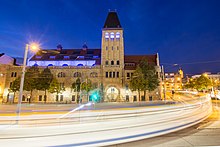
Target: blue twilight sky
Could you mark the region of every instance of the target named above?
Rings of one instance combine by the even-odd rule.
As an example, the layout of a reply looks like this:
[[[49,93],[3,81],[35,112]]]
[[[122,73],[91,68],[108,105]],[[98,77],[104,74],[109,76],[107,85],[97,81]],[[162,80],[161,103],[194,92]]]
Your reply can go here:
[[[198,73],[207,71],[214,72],[220,72],[220,0],[82,0],[84,1],[76,0],[0,0],[0,51],[15,57],[23,56],[25,44],[31,41],[37,41],[41,43],[41,47],[49,49],[56,48],[57,43],[61,43],[64,48],[81,48],[85,41],[89,48],[100,48],[101,44],[101,30],[103,26],[109,9],[113,10],[117,10],[124,31],[125,51],[126,54],[150,54],[159,52],[161,62],[167,69],[167,71],[176,70],[178,66],[172,66],[172,64],[179,64],[186,73]]]

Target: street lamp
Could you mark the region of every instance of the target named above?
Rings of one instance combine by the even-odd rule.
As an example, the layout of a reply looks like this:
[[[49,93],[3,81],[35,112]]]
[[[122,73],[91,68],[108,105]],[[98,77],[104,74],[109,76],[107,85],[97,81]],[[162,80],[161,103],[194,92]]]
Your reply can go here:
[[[20,88],[18,101],[16,113],[17,115],[16,123],[18,123],[20,115],[21,105],[23,94],[24,79],[25,75],[26,62],[27,60],[28,50],[29,48],[33,50],[33,51],[37,51],[35,50],[39,49],[39,45],[36,43],[32,43],[30,44],[26,44],[24,56],[23,62],[22,73],[20,84]]]

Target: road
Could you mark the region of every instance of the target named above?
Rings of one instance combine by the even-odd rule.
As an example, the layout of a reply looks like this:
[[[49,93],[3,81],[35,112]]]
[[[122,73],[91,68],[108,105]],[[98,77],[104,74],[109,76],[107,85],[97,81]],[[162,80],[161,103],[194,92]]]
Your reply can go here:
[[[157,137],[142,140],[138,141],[121,144],[110,146],[108,147],[135,147],[133,146],[144,147],[148,146],[155,147],[175,147],[182,146],[186,147],[197,146],[220,146],[220,101],[217,101],[217,105],[216,106],[216,101],[213,101],[213,113],[209,118],[202,122],[189,128],[176,132]]]

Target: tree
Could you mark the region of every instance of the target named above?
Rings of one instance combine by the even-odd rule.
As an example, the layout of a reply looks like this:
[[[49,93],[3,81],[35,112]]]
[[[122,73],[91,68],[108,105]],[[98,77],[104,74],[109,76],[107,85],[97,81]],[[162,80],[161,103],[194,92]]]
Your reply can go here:
[[[71,88],[76,91],[76,97],[78,103],[78,94],[80,91],[81,82],[79,78],[77,78],[75,82],[72,83],[72,87]]]
[[[37,82],[37,86],[36,89],[39,90],[44,91],[45,93],[44,98],[45,104],[47,100],[47,95],[46,93],[49,88],[50,88],[50,84],[53,78],[53,76],[49,68],[45,68],[40,74]]]
[[[51,93],[56,93],[57,95],[63,91],[64,89],[65,91],[64,87],[62,87],[60,83],[59,84],[56,78],[53,78],[51,84],[50,82],[49,90],[47,90]]]
[[[185,88],[192,89],[197,89],[199,91],[206,90],[210,88],[211,88],[212,84],[212,81],[207,77],[205,75],[201,75],[200,77],[194,79],[190,79],[189,81],[185,86]]]
[[[17,78],[13,81],[11,85],[10,84],[9,92],[13,92],[14,97],[13,98],[13,102],[14,104],[15,94],[18,90],[19,92],[20,86],[20,78],[21,77]],[[7,98],[7,103],[8,101],[8,96]]]
[[[143,80],[144,82],[142,71],[140,67],[138,66],[135,71],[132,77],[131,78],[130,82],[129,83],[129,87],[130,87],[132,91],[138,91],[139,102],[140,100],[140,92],[143,88]]]
[[[211,88],[212,84],[211,80],[207,77],[205,75],[201,75],[200,77],[196,79],[195,84],[195,88],[199,91],[206,90],[210,88]]]
[[[81,84],[81,90],[87,91],[86,92],[86,96],[88,100],[88,95],[89,91],[93,90],[94,89],[94,85],[93,87],[92,83],[90,79],[86,79],[86,81],[82,83]]]
[[[29,102],[33,101],[32,100],[32,93],[34,89],[37,89],[39,74],[40,72],[39,73],[39,68],[37,66],[33,66],[29,68],[28,67],[26,74],[25,72],[24,86],[24,90],[26,91],[30,91],[30,97]]]
[[[144,91],[144,97],[146,100],[146,94],[147,90],[150,91],[152,91],[156,89],[159,85],[159,81],[158,76],[157,74],[154,66],[148,63],[147,59],[146,58],[142,60],[141,59],[140,66],[142,72],[143,78],[143,86],[142,90]]]

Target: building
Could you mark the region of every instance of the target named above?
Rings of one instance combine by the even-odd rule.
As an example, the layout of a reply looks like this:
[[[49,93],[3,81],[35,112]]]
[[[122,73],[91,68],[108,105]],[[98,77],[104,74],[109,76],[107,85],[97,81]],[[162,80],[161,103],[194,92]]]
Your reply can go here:
[[[169,90],[167,91],[176,90],[182,90],[183,84],[183,73],[182,69],[179,69],[178,72],[174,73],[175,72],[169,73],[165,73],[165,79],[164,83],[166,87],[165,86],[166,90]]]
[[[58,80],[65,88],[65,91],[58,95],[48,93],[47,103],[60,102],[69,102],[73,103],[77,102],[78,94],[71,89],[72,83],[78,78],[80,78],[81,82],[86,82],[89,78],[93,84],[97,86],[97,88],[103,87],[103,101],[109,102],[110,101],[131,101],[129,102],[138,101],[138,93],[130,90],[128,85],[130,78],[141,60],[146,58],[150,64],[154,65],[159,76],[161,71],[160,72],[159,58],[158,54],[148,55],[124,55],[124,46],[123,29],[119,20],[118,16],[116,12],[109,12],[103,27],[102,29],[101,48],[91,49],[85,43],[82,48],[74,49],[65,49],[59,44],[56,49],[44,49],[39,51],[33,56],[29,59],[27,65],[30,66],[38,66],[42,70],[45,68],[49,68],[53,74]],[[8,70],[9,73],[7,74],[6,87],[4,91],[4,96],[5,100],[9,92],[8,89],[11,83],[16,77],[21,75],[21,66],[10,66]],[[149,99],[143,99],[143,93],[141,93],[143,101],[154,100],[160,99],[160,92],[157,92],[161,89],[159,87],[156,91],[148,94]],[[44,91],[34,91],[33,96],[35,102],[43,102],[42,96],[44,95]],[[28,97],[28,92],[25,92],[23,99],[24,102],[26,102]],[[84,103],[88,100],[82,95]],[[12,76],[12,72],[17,73],[16,76]],[[17,101],[17,95],[15,95],[15,101]],[[10,97],[13,94],[9,94]]]

